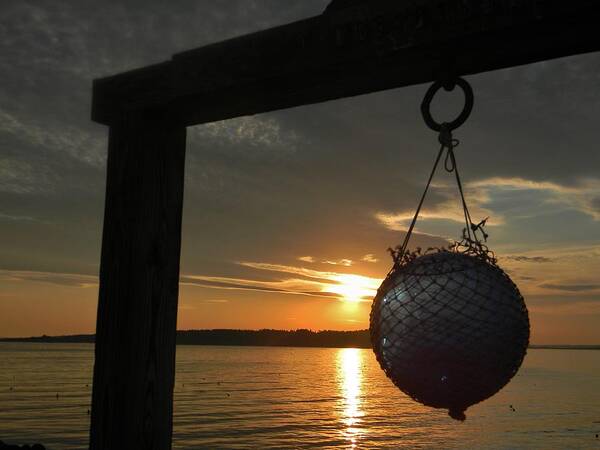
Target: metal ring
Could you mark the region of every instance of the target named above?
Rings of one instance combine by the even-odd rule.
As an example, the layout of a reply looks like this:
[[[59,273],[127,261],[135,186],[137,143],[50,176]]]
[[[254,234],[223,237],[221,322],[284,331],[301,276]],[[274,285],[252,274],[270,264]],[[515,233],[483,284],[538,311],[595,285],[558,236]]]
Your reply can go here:
[[[431,85],[426,94],[421,105],[421,110],[424,120],[428,127],[435,131],[441,131],[444,125],[451,131],[458,128],[467,120],[471,113],[473,107],[474,99],[473,91],[469,83],[462,78],[456,78],[452,83],[437,81]],[[431,103],[436,93],[443,87],[448,91],[452,91],[455,86],[459,86],[463,91],[465,98],[465,103],[462,111],[458,117],[451,122],[441,124],[436,122],[431,115],[430,108]]]

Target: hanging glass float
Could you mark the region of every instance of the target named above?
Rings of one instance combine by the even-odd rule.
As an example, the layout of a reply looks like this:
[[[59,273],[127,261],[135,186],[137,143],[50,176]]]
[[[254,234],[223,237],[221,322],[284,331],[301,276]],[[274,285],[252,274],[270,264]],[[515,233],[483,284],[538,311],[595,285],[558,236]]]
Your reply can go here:
[[[466,120],[472,108],[472,90],[465,80],[459,78],[455,83],[465,91],[466,107],[460,117],[452,123],[438,124],[429,115],[429,104],[442,83],[435,83],[429,90],[423,103],[422,110],[427,124],[440,133],[441,148],[421,201],[403,244],[392,251],[394,265],[379,289],[372,305],[370,320],[370,332],[373,349],[382,368],[395,385],[416,401],[431,407],[447,409],[451,418],[464,421],[466,408],[492,396],[508,383],[517,372],[524,358],[529,341],[529,319],[524,300],[517,287],[499,266],[493,254],[477,235],[483,233],[483,242],[488,238],[483,229],[486,221],[473,225],[464,197],[453,149],[459,143],[452,138],[452,131]],[[466,224],[462,240],[446,248],[409,252],[407,245],[438,163],[446,152],[446,170],[455,173],[464,209]]]

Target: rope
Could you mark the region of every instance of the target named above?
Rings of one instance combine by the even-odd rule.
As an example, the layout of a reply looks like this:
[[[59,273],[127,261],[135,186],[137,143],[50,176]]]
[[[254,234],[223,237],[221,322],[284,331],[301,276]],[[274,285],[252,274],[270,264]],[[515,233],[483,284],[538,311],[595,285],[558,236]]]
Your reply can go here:
[[[399,262],[405,254],[408,243],[411,237],[432,181],[442,156],[446,152],[444,167],[448,173],[454,173],[461,199],[466,228],[463,231],[463,239],[468,242],[472,242],[480,248],[482,244],[477,235],[477,230],[482,233],[485,242],[488,236],[482,229],[486,222],[487,218],[482,221],[478,224],[473,224],[464,193],[463,185],[461,180],[454,150],[460,143],[458,140],[453,138],[452,131],[448,124],[442,124],[438,139],[441,144],[441,146],[431,172],[424,191],[399,252],[395,254],[395,261]]]
[[[404,240],[399,253],[397,255],[397,260],[401,258],[405,253],[407,246],[411,236],[419,214],[430,186],[432,180],[435,174],[438,165],[444,151],[446,147],[445,147],[443,143],[439,151],[432,170],[427,183],[412,221]]]

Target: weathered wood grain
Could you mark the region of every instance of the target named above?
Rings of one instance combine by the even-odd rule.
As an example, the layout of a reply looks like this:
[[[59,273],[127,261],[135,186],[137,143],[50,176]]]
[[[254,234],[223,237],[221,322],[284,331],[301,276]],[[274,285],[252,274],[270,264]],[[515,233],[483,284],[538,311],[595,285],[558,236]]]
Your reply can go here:
[[[90,448],[95,450],[138,449],[171,449],[172,421],[172,402],[175,366],[175,349],[186,129],[179,124],[173,124],[165,117],[144,117],[134,115],[125,117],[110,127],[105,214],[100,276],[100,290],[98,307],[90,443]]]

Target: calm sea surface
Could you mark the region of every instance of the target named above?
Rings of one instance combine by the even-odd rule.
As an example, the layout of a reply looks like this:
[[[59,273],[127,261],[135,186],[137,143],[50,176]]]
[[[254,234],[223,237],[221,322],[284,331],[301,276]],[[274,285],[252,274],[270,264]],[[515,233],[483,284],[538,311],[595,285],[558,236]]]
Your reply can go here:
[[[400,392],[386,379],[370,350],[245,347],[179,346],[177,350],[177,374],[175,395],[174,448],[277,448],[393,448],[600,449],[600,398],[600,350],[530,350],[520,373],[507,387],[493,398],[468,410],[466,423],[454,422],[443,412],[419,406]],[[94,346],[85,344],[52,344],[0,343],[0,439],[12,443],[42,443],[51,449],[85,448],[87,443]]]

